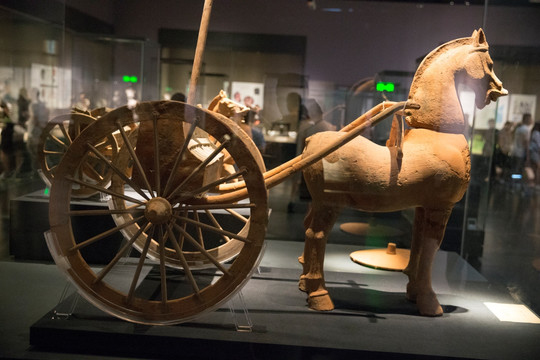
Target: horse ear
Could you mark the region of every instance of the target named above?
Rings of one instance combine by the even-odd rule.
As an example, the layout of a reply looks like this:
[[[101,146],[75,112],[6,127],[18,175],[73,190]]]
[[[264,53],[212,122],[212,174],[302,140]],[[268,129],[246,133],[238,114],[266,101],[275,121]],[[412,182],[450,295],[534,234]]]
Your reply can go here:
[[[482,29],[480,28],[479,30],[475,30],[472,35],[471,37],[473,38],[473,45],[476,46],[485,46],[487,45],[487,41],[484,33]]]

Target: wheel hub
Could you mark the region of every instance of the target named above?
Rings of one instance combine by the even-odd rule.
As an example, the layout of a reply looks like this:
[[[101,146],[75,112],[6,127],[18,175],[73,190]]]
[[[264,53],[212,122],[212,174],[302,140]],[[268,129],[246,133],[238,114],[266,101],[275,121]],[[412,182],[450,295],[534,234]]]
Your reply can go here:
[[[153,224],[157,225],[162,224],[166,222],[171,219],[172,215],[172,207],[170,203],[165,199],[161,197],[157,197],[148,201],[146,205],[145,213],[145,217]]]

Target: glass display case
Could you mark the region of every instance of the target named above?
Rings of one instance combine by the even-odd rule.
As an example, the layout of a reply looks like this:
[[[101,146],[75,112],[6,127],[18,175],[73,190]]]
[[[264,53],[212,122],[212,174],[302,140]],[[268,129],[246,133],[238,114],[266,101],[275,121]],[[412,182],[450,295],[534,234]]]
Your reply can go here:
[[[0,95],[2,103],[0,187],[4,220],[0,234],[0,261],[55,261],[92,305],[123,320],[150,325],[170,325],[193,320],[235,297],[252,276],[260,287],[264,280],[297,282],[303,291],[311,285],[302,244],[317,226],[308,215],[317,199],[316,186],[301,176],[302,155],[309,141],[318,141],[322,152],[333,134],[320,135],[324,131],[354,133],[373,152],[352,162],[370,169],[367,179],[388,164],[388,183],[405,189],[409,178],[399,178],[404,160],[403,140],[420,128],[463,138],[466,191],[452,202],[452,212],[441,224],[445,230],[433,268],[433,289],[447,301],[434,315],[476,312],[476,306],[459,302],[483,297],[477,283],[493,284],[509,300],[525,307],[537,324],[540,305],[538,273],[540,269],[538,205],[540,190],[534,136],[540,120],[536,107],[540,89],[539,3],[532,1],[378,1],[319,0],[230,2],[214,1],[204,45],[198,44],[204,1],[129,1],[44,0],[39,5],[31,1],[8,1],[0,5]],[[416,301],[414,265],[397,269],[408,274],[410,282],[373,264],[366,267],[348,259],[353,251],[403,249],[410,256],[426,256],[411,243],[435,225],[431,218],[420,225],[418,218],[435,207],[430,200],[408,201],[409,206],[376,206],[391,201],[378,193],[367,206],[344,206],[331,225],[318,233],[328,247],[329,291],[336,299],[337,309],[356,311],[351,294],[342,280],[357,271],[370,279],[388,277],[388,288],[372,288],[377,297],[399,294]],[[454,98],[463,117],[463,129],[432,128],[412,118],[421,106],[413,101],[414,81],[448,41],[476,36],[485,55],[478,68],[492,76],[484,95],[460,80],[468,73],[464,61],[445,87],[425,83],[420,91],[441,100],[441,118]],[[335,146],[336,159],[321,154],[324,194],[347,193],[333,198],[333,206],[362,199],[365,183],[353,184],[359,175],[342,164],[348,157]],[[368,306],[368,312],[403,316],[415,312],[390,296],[388,314],[379,303]],[[431,199],[450,191],[442,185],[448,175],[437,172],[429,177],[435,185]],[[480,301],[487,314],[496,316],[489,297]],[[414,190],[417,199],[428,199],[428,185]],[[451,164],[447,150],[435,155],[445,164]],[[128,278],[126,285],[107,281],[107,277]],[[384,149],[392,159],[386,164],[377,149]],[[426,149],[424,166],[414,174],[421,173],[431,162]],[[407,191],[393,200],[414,198]],[[350,182],[330,187],[350,175]],[[247,300],[265,302],[252,293]],[[325,293],[324,276],[317,292]],[[361,144],[350,152],[364,154]],[[199,62],[195,50],[205,49]],[[440,148],[455,140],[440,140]],[[37,214],[31,222],[25,214]],[[327,218],[334,219],[328,205]],[[196,67],[200,73],[193,84]]]

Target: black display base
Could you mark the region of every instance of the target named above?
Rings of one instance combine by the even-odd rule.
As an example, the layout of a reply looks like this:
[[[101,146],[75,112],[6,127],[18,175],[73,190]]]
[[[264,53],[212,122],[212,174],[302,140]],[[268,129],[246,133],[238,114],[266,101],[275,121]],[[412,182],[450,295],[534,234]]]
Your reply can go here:
[[[514,303],[508,294],[496,291],[476,272],[455,254],[442,252],[438,254],[434,271],[434,287],[446,313],[440,318],[419,317],[415,305],[405,299],[406,276],[401,273],[369,269],[358,266],[358,273],[350,272],[326,271],[327,284],[336,306],[333,312],[316,312],[307,308],[305,294],[298,290],[296,283],[301,270],[269,267],[277,248],[296,255],[301,244],[277,242],[275,246],[270,241],[260,270],[241,291],[254,326],[252,332],[236,332],[230,310],[226,306],[190,322],[174,326],[149,326],[130,323],[111,317],[81,299],[69,319],[53,319],[52,310],[30,328],[30,343],[37,350],[146,358],[233,359],[369,359],[373,358],[426,359],[458,358],[481,359],[535,359],[540,352],[540,325],[510,322],[502,322],[485,306],[484,302]],[[338,249],[345,257],[351,249]]]

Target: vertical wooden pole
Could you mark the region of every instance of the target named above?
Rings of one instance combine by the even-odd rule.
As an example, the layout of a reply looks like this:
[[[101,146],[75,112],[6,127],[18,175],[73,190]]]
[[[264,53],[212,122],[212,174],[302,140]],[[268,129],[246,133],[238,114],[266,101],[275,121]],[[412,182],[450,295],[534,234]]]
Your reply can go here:
[[[191,105],[195,105],[196,99],[196,89],[198,80],[200,76],[200,72],[207,36],[208,28],[210,17],[213,0],[205,0],[200,26],[198,38],[192,71],[190,82],[188,95],[187,99],[187,103]]]

